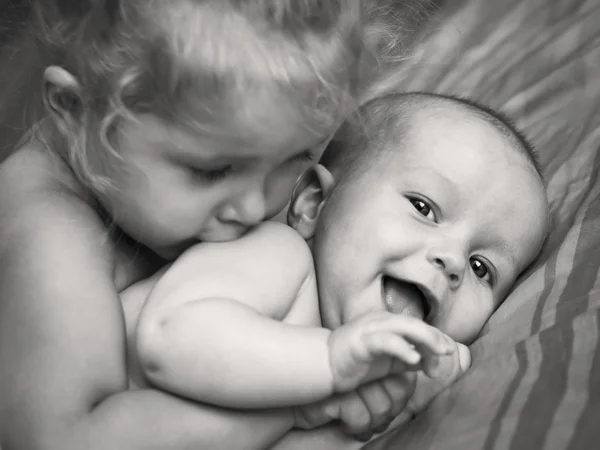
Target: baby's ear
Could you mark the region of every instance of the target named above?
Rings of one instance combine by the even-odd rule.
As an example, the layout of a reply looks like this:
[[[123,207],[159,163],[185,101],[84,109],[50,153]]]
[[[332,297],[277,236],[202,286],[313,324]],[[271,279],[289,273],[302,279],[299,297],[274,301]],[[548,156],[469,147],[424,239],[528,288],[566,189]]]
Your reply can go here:
[[[77,127],[81,124],[81,118],[83,111],[83,104],[81,96],[81,88],[77,79],[68,71],[58,66],[48,66],[44,73],[44,101],[48,112],[62,133],[66,134],[71,130]]]
[[[334,186],[334,179],[330,171],[321,165],[316,165],[305,172],[298,181],[294,190],[288,211],[287,218],[288,224],[301,234],[305,240],[312,239],[323,207]]]

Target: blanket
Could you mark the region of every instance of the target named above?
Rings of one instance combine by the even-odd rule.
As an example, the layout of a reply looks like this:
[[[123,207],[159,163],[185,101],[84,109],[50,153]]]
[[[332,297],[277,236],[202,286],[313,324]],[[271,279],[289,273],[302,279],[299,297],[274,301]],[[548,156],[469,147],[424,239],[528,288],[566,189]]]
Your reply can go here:
[[[520,278],[515,289],[495,313],[472,347],[473,366],[457,383],[437,397],[428,409],[403,428],[389,433],[366,446],[365,450],[492,449],[528,450],[533,449],[584,449],[600,447],[600,179],[600,2],[596,0],[460,0],[447,3],[432,19],[408,58],[386,76],[379,85],[380,90],[399,88],[404,91],[429,91],[466,96],[506,112],[529,137],[539,153],[545,176],[552,214],[550,235],[537,262]]]

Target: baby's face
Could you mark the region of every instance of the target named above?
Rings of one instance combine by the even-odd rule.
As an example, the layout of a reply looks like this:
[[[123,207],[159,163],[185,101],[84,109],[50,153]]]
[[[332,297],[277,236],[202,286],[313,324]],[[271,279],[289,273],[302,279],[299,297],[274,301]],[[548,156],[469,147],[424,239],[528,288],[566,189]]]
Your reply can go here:
[[[546,234],[548,205],[542,182],[525,157],[510,147],[508,141],[493,127],[477,118],[467,119],[464,113],[429,114],[418,122],[401,147],[391,143],[389,155],[384,155],[374,167],[333,194],[324,205],[314,238],[313,249],[317,270],[323,320],[327,327],[334,328],[370,311],[381,310],[413,315],[440,329],[459,342],[468,343],[473,340],[512,286],[516,278],[538,253]]]

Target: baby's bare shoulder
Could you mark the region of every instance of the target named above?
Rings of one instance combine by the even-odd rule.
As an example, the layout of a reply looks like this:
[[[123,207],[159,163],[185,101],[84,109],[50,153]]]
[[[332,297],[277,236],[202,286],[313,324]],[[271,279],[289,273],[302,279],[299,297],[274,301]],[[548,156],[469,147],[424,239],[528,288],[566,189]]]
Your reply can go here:
[[[286,225],[272,222],[264,222],[239,239],[227,242],[201,243],[189,249],[177,259],[155,286],[151,296],[155,298],[185,297],[192,291],[196,297],[201,294],[206,297],[224,297],[242,299],[263,311],[268,311],[267,315],[274,317],[285,315],[305,281],[314,272],[311,251],[300,235]]]
[[[304,239],[291,227],[277,222],[268,221],[262,223],[238,240],[227,243],[232,249],[232,254],[239,258],[247,258],[255,264],[260,264],[266,270],[272,273],[277,273],[284,269],[289,275],[293,273],[302,278],[313,269],[313,260],[311,251]]]
[[[312,258],[310,250],[307,244],[297,232],[288,226],[280,223],[267,221],[260,224],[238,239],[226,242],[206,243],[201,243],[187,250],[178,261],[187,262],[191,260],[202,261],[208,261],[212,264],[228,264],[232,261],[240,262],[244,259],[248,259],[254,266],[259,261],[263,264],[273,263],[278,264],[286,261],[291,265],[297,266],[301,264],[312,264]]]
[[[260,246],[261,248],[284,253],[290,256],[290,252],[303,256],[310,255],[310,249],[300,234],[290,227],[282,223],[271,221],[267,221],[262,223],[249,233],[243,239],[249,241],[253,245]]]

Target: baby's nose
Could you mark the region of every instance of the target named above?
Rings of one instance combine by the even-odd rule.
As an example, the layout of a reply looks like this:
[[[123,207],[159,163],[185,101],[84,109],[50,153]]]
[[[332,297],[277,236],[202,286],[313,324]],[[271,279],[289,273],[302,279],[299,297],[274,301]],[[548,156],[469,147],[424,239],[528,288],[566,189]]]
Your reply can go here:
[[[466,258],[458,249],[446,248],[436,248],[429,251],[428,258],[429,262],[439,269],[443,271],[447,277],[451,287],[457,287],[461,285],[464,276],[466,265]]]

